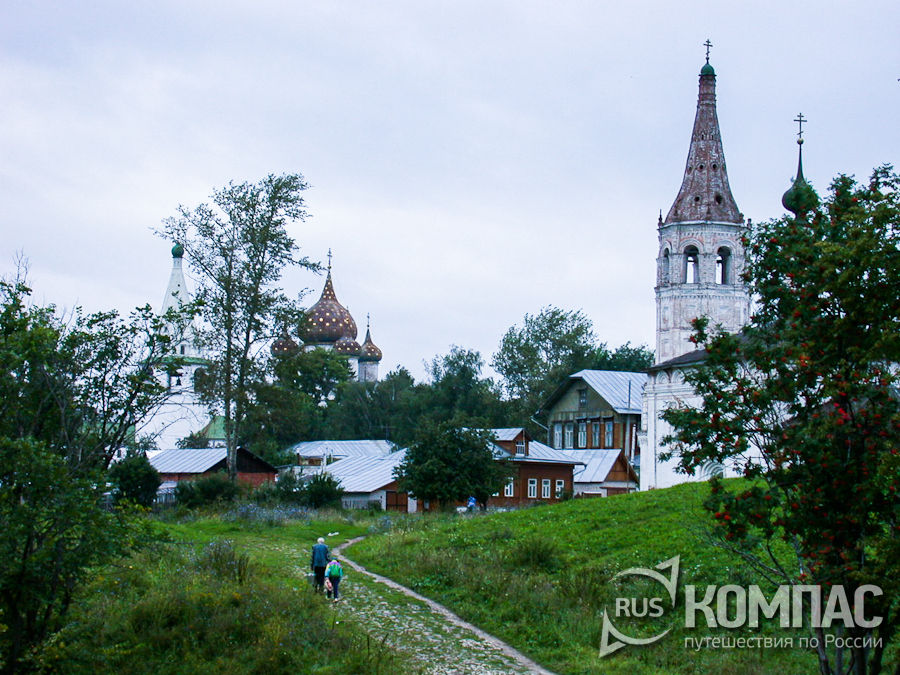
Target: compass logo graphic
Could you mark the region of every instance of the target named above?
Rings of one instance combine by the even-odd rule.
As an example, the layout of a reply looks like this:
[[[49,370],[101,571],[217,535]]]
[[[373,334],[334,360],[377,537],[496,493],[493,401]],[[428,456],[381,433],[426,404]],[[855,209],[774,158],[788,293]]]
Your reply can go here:
[[[617,573],[612,580],[628,576],[643,576],[658,582],[667,591],[669,608],[674,610],[676,601],[676,591],[679,573],[680,556],[676,556],[652,568],[630,568]],[[646,645],[658,641],[670,631],[671,627],[650,638],[639,638],[627,636],[615,627],[609,611],[605,611],[603,619],[600,652],[601,658],[628,645]],[[660,617],[666,612],[665,597],[637,598],[616,598],[615,617],[637,616]],[[669,571],[668,577],[660,572]]]

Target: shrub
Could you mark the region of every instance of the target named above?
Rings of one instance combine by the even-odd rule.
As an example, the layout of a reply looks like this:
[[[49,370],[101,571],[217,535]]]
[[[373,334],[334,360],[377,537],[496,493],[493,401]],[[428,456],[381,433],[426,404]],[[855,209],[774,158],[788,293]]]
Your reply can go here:
[[[313,476],[305,485],[305,503],[309,506],[315,508],[332,507],[339,508],[341,505],[341,498],[344,492],[340,485],[339,481],[328,474],[321,473]]]
[[[210,474],[190,481],[181,481],[176,485],[175,492],[176,502],[180,505],[190,508],[208,505],[217,502],[233,501],[238,493],[238,487],[223,473]]]
[[[161,480],[159,474],[142,452],[128,455],[120,461],[112,465],[109,470],[109,478],[115,488],[114,494],[117,502],[129,501],[144,507],[152,506]]]
[[[536,570],[553,571],[560,567],[560,552],[558,547],[554,542],[541,538],[532,537],[515,543],[510,552],[510,560],[516,565],[528,567]]]

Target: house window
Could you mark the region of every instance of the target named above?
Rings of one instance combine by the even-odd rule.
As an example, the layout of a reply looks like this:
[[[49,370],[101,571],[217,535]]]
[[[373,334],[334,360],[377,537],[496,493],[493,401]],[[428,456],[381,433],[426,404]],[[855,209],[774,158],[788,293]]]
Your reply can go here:
[[[605,428],[604,433],[604,448],[612,448],[614,440],[614,423],[612,419],[604,421]]]
[[[579,408],[585,408],[587,405],[587,389],[583,388],[578,390],[578,402]]]
[[[578,448],[587,448],[587,423],[583,421],[578,423]]]
[[[504,489],[504,497],[514,497],[514,478],[510,478],[507,483]]]
[[[592,422],[592,447],[600,447],[600,425],[599,421]]]
[[[550,499],[551,495],[551,479],[542,479],[542,493],[541,497],[544,499]]]
[[[557,499],[561,498],[562,494],[565,490],[565,481],[561,479],[557,479],[555,487],[556,487],[555,495]]]
[[[562,424],[558,422],[554,424],[553,431],[553,447],[558,449],[562,447]]]
[[[533,499],[537,497],[537,478],[528,478],[528,498]]]
[[[525,440],[521,440],[516,442],[516,455],[525,455]]]
[[[565,431],[565,448],[573,448],[574,436],[574,423],[570,422],[566,424]]]

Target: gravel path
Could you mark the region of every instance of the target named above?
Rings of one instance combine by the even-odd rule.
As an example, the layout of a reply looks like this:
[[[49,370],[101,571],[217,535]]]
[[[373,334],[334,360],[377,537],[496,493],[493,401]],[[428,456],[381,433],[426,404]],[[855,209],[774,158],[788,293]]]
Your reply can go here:
[[[409,655],[425,675],[507,675],[520,674],[555,675],[506,643],[465,621],[443,606],[387,578],[369,571],[349,558],[342,552],[344,548],[363,539],[359,536],[337,547],[333,550],[350,568],[358,573],[342,581],[342,600],[334,605],[338,613],[349,612],[363,624],[374,628],[374,636]]]

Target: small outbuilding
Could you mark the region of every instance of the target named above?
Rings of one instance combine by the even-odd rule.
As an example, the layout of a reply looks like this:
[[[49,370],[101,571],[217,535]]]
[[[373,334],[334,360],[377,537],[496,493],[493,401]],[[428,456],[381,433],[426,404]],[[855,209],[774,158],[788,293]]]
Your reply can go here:
[[[182,480],[191,480],[200,476],[227,471],[226,452],[224,447],[199,449],[173,449],[162,451],[149,458],[151,465],[156,469],[164,483],[176,483]],[[278,470],[272,465],[243,448],[237,448],[237,480],[256,486],[275,480]]]

